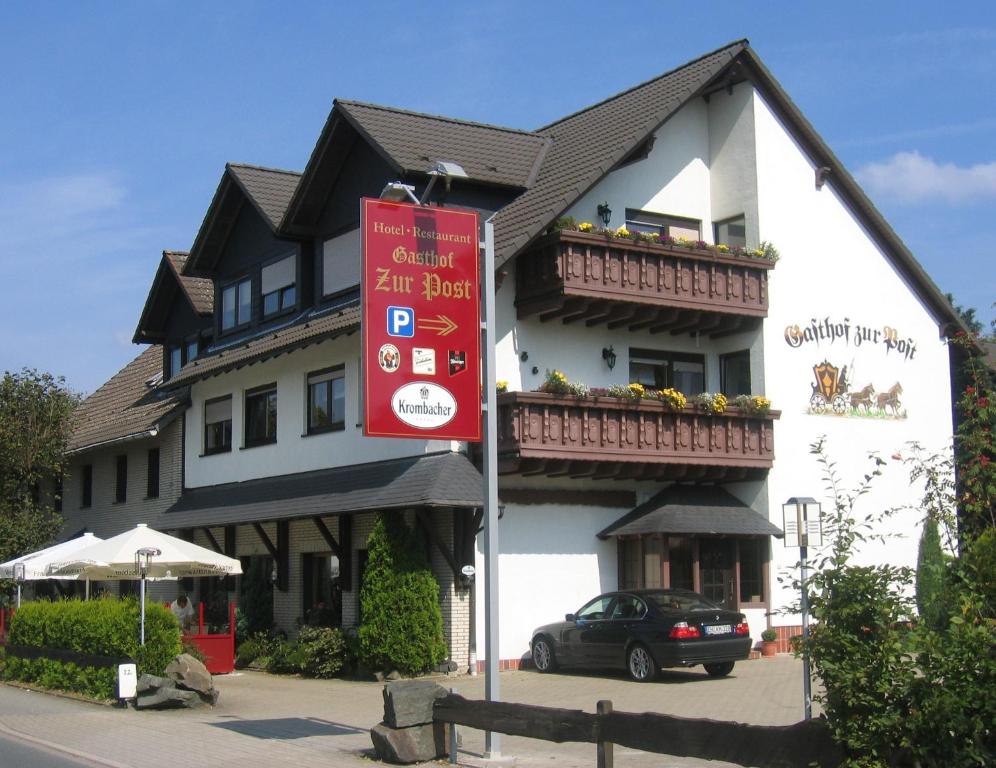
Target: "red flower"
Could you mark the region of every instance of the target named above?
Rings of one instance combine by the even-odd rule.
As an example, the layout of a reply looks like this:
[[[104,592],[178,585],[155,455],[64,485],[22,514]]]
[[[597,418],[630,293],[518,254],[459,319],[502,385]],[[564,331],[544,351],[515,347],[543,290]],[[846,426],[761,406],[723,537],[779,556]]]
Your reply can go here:
[[[976,390],[976,388],[972,386],[968,386],[965,391],[965,394],[970,396],[975,394]]]
[[[983,408],[988,406],[989,402],[988,398],[982,397],[977,402],[978,406]]]

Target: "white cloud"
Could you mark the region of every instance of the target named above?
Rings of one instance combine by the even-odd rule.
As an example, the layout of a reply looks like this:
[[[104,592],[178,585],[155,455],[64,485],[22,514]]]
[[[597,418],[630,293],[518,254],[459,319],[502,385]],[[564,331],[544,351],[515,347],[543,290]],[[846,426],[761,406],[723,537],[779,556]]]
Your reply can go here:
[[[858,170],[856,175],[860,182],[870,190],[884,197],[904,203],[915,203],[941,201],[956,204],[996,196],[996,162],[963,167],[950,163],[939,163],[914,151],[898,153],[884,162],[867,164]]]

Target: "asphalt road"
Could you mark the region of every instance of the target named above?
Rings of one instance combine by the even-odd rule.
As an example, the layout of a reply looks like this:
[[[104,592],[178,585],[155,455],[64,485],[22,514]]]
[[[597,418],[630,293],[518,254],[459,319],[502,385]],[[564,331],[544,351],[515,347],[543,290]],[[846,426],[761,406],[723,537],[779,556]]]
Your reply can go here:
[[[90,768],[95,764],[88,762],[81,762],[56,752],[44,749],[28,743],[18,741],[4,734],[0,734],[0,768]]]

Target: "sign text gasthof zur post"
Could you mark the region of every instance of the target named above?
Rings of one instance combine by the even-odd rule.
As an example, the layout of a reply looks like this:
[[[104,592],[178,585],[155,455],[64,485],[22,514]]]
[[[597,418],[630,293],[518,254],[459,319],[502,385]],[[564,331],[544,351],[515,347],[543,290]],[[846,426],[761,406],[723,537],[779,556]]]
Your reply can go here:
[[[362,253],[362,361],[364,388],[364,435],[383,437],[475,441],[481,440],[480,327],[480,279],[478,217],[475,212],[365,198],[361,200]]]

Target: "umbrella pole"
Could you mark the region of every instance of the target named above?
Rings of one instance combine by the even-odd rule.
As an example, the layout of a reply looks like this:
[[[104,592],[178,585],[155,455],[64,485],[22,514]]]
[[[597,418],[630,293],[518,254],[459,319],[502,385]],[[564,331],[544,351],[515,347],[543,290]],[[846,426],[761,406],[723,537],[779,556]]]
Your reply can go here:
[[[19,581],[17,584],[16,603],[16,607],[19,609],[21,606],[21,584]]]
[[[143,647],[145,643],[145,577],[142,575],[140,586],[140,613],[141,617],[140,624],[140,643]]]
[[[85,582],[85,600],[89,601],[90,597],[90,581],[88,577]]]

